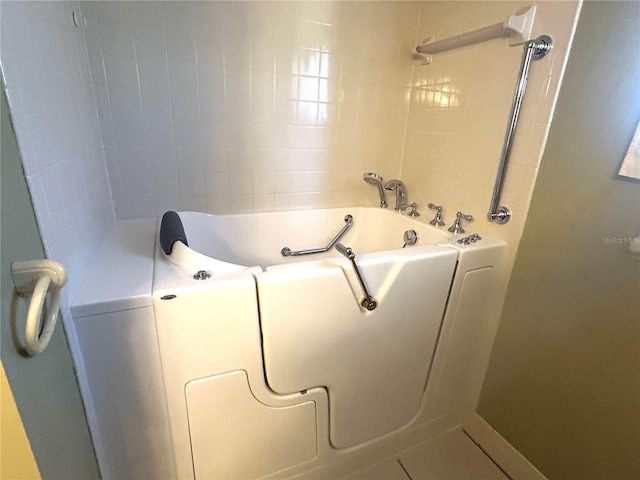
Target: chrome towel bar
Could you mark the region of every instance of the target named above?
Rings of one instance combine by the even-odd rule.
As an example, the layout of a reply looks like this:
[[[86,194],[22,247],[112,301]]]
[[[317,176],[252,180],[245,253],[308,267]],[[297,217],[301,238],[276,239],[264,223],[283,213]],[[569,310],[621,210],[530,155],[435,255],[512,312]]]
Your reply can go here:
[[[293,251],[288,247],[283,247],[281,250],[281,254],[286,257],[291,256],[296,256],[320,253],[323,253],[331,250],[338,241],[349,229],[353,223],[353,219],[352,215],[348,214],[343,218],[346,224],[331,241],[327,246],[323,248],[319,248],[297,251]]]
[[[511,153],[513,139],[516,129],[523,98],[526,90],[526,86],[531,62],[543,58],[552,49],[552,39],[546,35],[542,35],[534,40],[530,40],[525,43],[518,79],[516,85],[509,121],[504,140],[503,147],[494,186],[491,202],[487,216],[489,221],[493,221],[500,225],[505,224],[510,220],[511,212],[506,206],[498,205],[500,198],[503,182],[504,173]]]

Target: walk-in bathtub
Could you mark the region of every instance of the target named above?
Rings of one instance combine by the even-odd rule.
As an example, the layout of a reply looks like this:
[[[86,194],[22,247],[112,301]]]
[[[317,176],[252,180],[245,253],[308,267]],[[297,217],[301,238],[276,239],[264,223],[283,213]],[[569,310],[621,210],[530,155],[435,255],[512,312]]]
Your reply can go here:
[[[503,241],[484,238],[460,244],[468,234],[454,235],[398,213],[381,209],[342,208],[325,210],[219,216],[188,212],[177,214],[184,232],[160,232],[160,221],[154,229],[155,250],[151,256],[153,275],[149,293],[135,308],[101,304],[102,315],[144,315],[140,321],[124,320],[107,328],[123,330],[107,335],[128,345],[118,358],[124,377],[92,359],[98,351],[109,354],[98,346],[106,335],[86,299],[77,303],[74,313],[90,385],[92,397],[104,395],[105,383],[141,402],[139,419],[93,397],[96,418],[91,422],[103,475],[115,477],[133,468],[136,475],[205,479],[288,477],[314,472],[321,477],[355,470],[460,424],[474,409],[488,355],[487,340],[478,341],[493,310],[492,284],[504,247]],[[155,436],[155,446],[140,450],[138,460],[117,458],[128,454],[111,445],[129,437],[123,426],[120,440],[113,420]],[[114,250],[126,250],[150,234],[147,222],[143,233],[116,235]],[[144,376],[154,378],[143,387],[138,376],[129,373],[123,356],[138,364],[144,355]],[[144,325],[135,333],[146,337],[132,344],[130,330],[134,324]],[[305,255],[295,253],[329,246],[326,252]],[[129,263],[150,258],[137,251]],[[169,451],[174,461],[156,460]],[[144,230],[132,223],[129,230]]]

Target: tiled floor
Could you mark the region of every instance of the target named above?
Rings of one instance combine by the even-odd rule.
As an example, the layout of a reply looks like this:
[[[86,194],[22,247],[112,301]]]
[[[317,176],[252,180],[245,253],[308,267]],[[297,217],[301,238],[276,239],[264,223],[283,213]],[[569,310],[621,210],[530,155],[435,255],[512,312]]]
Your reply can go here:
[[[498,480],[510,480],[483,451],[460,429],[446,434],[430,442],[418,446],[401,454],[398,458],[385,461],[358,472],[348,477],[352,480]]]

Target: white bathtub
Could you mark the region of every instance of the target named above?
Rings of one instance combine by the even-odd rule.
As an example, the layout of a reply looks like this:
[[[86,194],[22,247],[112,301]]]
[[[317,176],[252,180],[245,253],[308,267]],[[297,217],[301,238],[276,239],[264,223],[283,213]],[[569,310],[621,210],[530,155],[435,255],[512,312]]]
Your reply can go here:
[[[194,467],[196,478],[257,478],[304,464],[321,463],[346,450],[355,450],[407,427],[418,419],[441,325],[461,249],[455,247],[456,236],[391,211],[379,209],[354,208],[244,215],[217,216],[194,213],[180,213],[189,247],[177,242],[169,257],[157,249],[154,303],[179,476],[190,476]],[[283,258],[281,249],[302,250],[326,246],[344,225],[345,215],[353,216],[353,226],[339,241],[355,251],[357,264],[378,307],[370,312],[361,307],[363,293],[349,261],[334,249],[324,253]],[[235,405],[253,402],[261,421],[246,421],[247,411]],[[405,230],[417,231],[417,244],[403,248]],[[203,269],[212,275],[207,281],[193,280],[193,274]],[[213,411],[232,421],[222,429]],[[465,253],[487,251],[477,247],[465,247]],[[225,392],[233,382],[237,397]],[[257,445],[246,443],[248,437],[256,439]],[[224,443],[229,450],[214,447]]]
[[[486,238],[465,247],[456,242],[461,237],[389,210],[358,208],[324,210],[223,216],[187,212],[180,215],[189,246],[176,241],[169,256],[156,244],[150,300],[154,325],[145,317],[149,337],[157,336],[156,351],[149,345],[149,371],[157,371],[163,380],[137,393],[148,405],[155,405],[152,415],[138,419],[136,428],[157,428],[163,422],[171,429],[170,444],[143,452],[140,462],[115,458],[124,454],[108,447],[118,435],[100,436],[100,422],[112,425],[119,412],[109,411],[91,432],[106,445],[101,466],[105,463],[136,465],[137,476],[160,476],[153,458],[172,451],[177,479],[282,478],[307,474],[331,479],[457,426],[475,408],[492,338],[477,341],[491,322],[493,297],[492,284],[505,244],[499,240]],[[301,250],[326,246],[345,225],[345,215],[353,216],[353,225],[339,241],[356,253],[355,261],[377,306],[372,312],[362,306],[363,292],[350,261],[334,249],[318,255],[283,257],[281,249]],[[130,377],[118,383],[116,370],[109,370],[110,382],[134,397],[140,388]],[[406,229],[417,232],[417,244],[402,248]],[[198,271],[208,272],[206,280],[193,278]],[[124,468],[108,468],[113,472],[123,472]]]

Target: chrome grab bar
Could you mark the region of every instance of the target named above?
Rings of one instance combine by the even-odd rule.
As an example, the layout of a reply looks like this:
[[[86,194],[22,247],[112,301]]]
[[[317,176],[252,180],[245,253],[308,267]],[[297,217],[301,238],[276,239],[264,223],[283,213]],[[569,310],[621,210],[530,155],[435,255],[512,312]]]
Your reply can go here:
[[[542,58],[552,49],[552,40],[549,36],[543,35],[536,39],[527,41],[524,46],[524,51],[511,109],[510,118],[505,136],[500,160],[493,191],[490,207],[487,215],[489,222],[494,221],[499,225],[505,224],[510,220],[511,214],[510,210],[505,206],[498,205],[502,188],[504,174],[512,149],[512,141],[516,129],[522,102],[526,89],[527,79],[531,62]]]
[[[319,248],[297,251],[293,251],[288,247],[283,247],[281,250],[281,254],[286,257],[291,256],[297,256],[327,252],[327,251],[331,250],[338,241],[349,229],[353,223],[353,219],[352,215],[348,214],[343,218],[346,224],[331,241],[328,246],[323,248]]]
[[[356,263],[355,258],[355,254],[351,248],[345,246],[338,242],[335,246],[336,250],[350,260],[356,275],[364,294],[364,298],[360,304],[367,310],[370,311],[374,310],[377,306],[377,301],[371,297],[364,282],[363,278]]]

